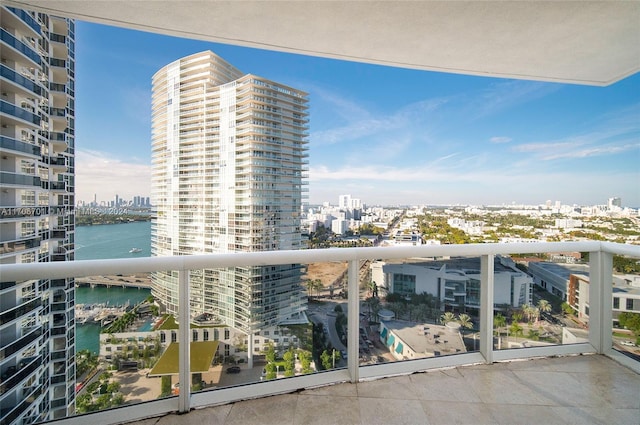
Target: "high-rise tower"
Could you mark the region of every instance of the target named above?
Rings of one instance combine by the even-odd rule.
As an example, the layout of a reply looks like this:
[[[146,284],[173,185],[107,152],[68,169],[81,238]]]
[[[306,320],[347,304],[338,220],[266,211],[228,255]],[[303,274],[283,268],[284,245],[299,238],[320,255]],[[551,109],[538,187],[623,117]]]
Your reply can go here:
[[[8,7],[0,6],[0,264],[7,264],[73,260],[74,241],[74,21]],[[75,382],[74,279],[44,279],[0,283],[0,424],[25,424],[64,417],[74,412]]]
[[[284,250],[295,250],[301,247],[300,217],[307,160],[307,93],[252,75],[243,73],[209,50],[183,58],[165,66],[153,76],[152,117],[152,199],[156,212],[152,225],[152,251],[155,256]],[[296,263],[278,266],[191,271],[191,308],[194,313],[210,313],[230,326],[248,334],[299,318],[306,307],[306,299],[301,288],[302,266]],[[177,313],[177,274],[169,272],[154,274],[152,293],[164,303],[169,312]]]

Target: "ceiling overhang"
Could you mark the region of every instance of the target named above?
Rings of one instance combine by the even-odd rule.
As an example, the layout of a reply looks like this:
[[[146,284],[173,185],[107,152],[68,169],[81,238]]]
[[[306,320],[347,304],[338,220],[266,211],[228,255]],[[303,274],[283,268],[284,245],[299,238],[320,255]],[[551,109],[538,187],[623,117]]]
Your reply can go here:
[[[228,44],[390,66],[453,73],[605,86],[640,71],[640,2],[636,1],[285,1],[139,1],[3,0],[4,4],[92,22],[176,36]]]

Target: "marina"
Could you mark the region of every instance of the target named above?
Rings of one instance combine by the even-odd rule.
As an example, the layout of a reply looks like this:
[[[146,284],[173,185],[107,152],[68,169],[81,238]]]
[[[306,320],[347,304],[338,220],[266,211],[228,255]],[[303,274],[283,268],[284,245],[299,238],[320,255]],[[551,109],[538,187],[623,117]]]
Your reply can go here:
[[[129,309],[129,304],[122,306],[109,306],[108,302],[103,304],[79,304],[75,306],[76,325],[94,324],[98,324],[102,327],[106,327],[123,314]]]

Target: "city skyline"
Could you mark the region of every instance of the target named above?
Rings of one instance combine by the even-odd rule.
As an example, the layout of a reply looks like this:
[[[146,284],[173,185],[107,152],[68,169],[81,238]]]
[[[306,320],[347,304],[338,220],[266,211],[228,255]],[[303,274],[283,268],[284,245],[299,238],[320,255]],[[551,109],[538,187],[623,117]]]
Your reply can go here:
[[[251,49],[145,33],[78,22],[77,111],[77,199],[110,198],[117,192],[126,198],[150,192],[150,76],[163,64],[208,48],[244,70],[306,90],[310,97],[309,203],[334,202],[340,193],[353,192],[370,204],[540,204],[549,199],[580,205],[603,204],[610,196],[622,197],[624,206],[640,207],[640,143],[640,77],[637,73],[607,88],[467,76],[384,67]]]

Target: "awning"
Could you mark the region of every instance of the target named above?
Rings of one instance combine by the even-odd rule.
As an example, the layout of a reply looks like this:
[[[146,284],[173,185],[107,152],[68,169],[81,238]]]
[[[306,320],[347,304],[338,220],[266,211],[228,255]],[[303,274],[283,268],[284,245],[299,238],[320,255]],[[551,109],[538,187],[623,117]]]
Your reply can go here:
[[[381,333],[381,335],[380,335],[382,340],[385,340],[387,336],[387,328],[384,328]]]
[[[402,354],[403,350],[403,345],[402,343],[398,343],[395,350],[397,354]]]
[[[392,346],[395,340],[395,338],[393,334],[390,334],[388,340],[387,339],[387,344],[388,346]]]

